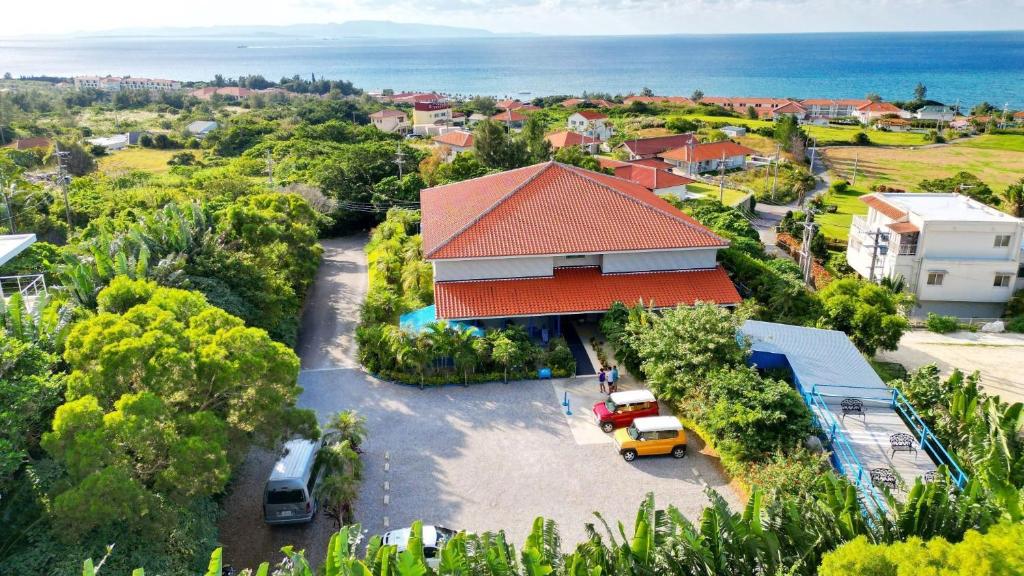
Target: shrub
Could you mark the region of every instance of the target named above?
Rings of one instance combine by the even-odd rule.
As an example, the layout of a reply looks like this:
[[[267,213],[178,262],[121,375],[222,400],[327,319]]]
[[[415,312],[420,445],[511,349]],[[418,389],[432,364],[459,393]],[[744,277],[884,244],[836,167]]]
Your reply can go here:
[[[957,318],[952,316],[944,316],[933,313],[929,313],[926,322],[926,326],[929,331],[942,334],[953,332],[959,328],[959,323]]]
[[[1024,315],[1013,318],[1006,322],[1005,329],[1010,332],[1020,333],[1024,333]]]
[[[872,144],[871,140],[867,133],[862,131],[855,134],[851,139],[851,144],[859,146],[867,146]]]

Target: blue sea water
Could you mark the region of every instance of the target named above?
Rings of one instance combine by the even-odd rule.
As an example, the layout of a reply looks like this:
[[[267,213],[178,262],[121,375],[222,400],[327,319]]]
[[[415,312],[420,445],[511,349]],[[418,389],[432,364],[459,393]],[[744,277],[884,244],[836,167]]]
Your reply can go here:
[[[910,99],[918,81],[927,85],[929,98],[972,105],[984,100],[999,106],[1024,107],[1024,31],[1002,32],[883,33],[581,37],[510,37],[414,40],[353,39],[302,39],[268,36],[257,38],[96,37],[55,40],[0,39],[0,71],[20,75],[115,74],[205,81],[218,73],[231,77],[258,73],[272,79],[295,74],[350,80],[363,89],[436,90],[454,94],[522,95],[578,94],[586,90],[626,94],[649,86],[655,93],[688,95],[696,88],[709,95],[801,97],[861,97],[873,91],[888,99]]]

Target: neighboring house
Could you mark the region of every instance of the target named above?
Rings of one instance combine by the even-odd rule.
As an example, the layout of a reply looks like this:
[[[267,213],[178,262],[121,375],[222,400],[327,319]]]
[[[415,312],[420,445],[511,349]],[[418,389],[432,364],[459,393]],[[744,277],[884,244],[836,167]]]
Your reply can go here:
[[[495,103],[495,107],[500,110],[515,110],[521,108],[526,104],[518,100],[512,99],[505,99],[507,100],[502,100]]]
[[[445,147],[449,150],[446,160],[451,161],[457,154],[473,149],[474,137],[472,133],[464,130],[453,130],[444,133],[433,138],[435,146]]]
[[[680,199],[686,199],[690,197],[686,186],[695,180],[674,173],[664,168],[638,163],[632,163],[615,169],[615,176],[625,179],[642,186],[655,194],[671,194]],[[664,164],[670,169],[672,165]]]
[[[1019,126],[1024,125],[1024,111],[1013,112],[1013,122]]]
[[[769,115],[772,120],[777,120],[785,116],[789,116],[801,121],[807,117],[807,111],[801,104],[791,101],[786,102],[786,103],[771,109]]]
[[[689,176],[719,170],[724,163],[725,170],[740,169],[745,168],[747,156],[758,154],[755,150],[729,141],[711,143],[694,144],[673,149],[657,155],[663,160],[673,165],[679,173]]]
[[[439,127],[449,126],[453,124],[452,108],[448,100],[441,99],[419,101],[413,102],[413,132],[418,135],[440,134]]]
[[[506,111],[498,113],[491,117],[492,120],[502,123],[510,130],[518,130],[522,128],[524,123],[527,119],[525,115],[513,110],[506,110]]]
[[[942,105],[926,105],[914,112],[912,117],[922,120],[931,120],[943,122],[947,122],[952,121],[955,117],[957,112],[955,107]]]
[[[615,149],[625,152],[629,160],[635,160],[655,157],[662,152],[676,148],[687,146],[696,141],[696,137],[692,134],[683,134],[640,139],[626,140]]]
[[[848,239],[847,262],[862,276],[877,281],[887,277],[904,279],[907,289],[918,298],[915,316],[934,312],[962,317],[998,317],[1013,291],[1024,286],[1024,272],[1021,268],[1021,251],[1024,221],[959,194],[925,193],[876,193],[860,197],[869,208],[867,215],[854,217]]]
[[[783,98],[759,97],[719,97],[709,96],[702,98],[700,104],[706,104],[717,105],[735,112],[743,114],[747,113],[748,108],[753,108],[757,113],[759,117],[770,117],[773,110],[793,102],[789,99]]]
[[[108,76],[104,77],[92,76],[75,76],[74,85],[76,89],[90,88],[99,90],[115,92],[123,90],[177,90],[181,88],[181,82],[173,80],[136,77],[118,77]]]
[[[186,131],[197,138],[202,139],[206,137],[209,133],[218,128],[218,123],[214,121],[195,121],[186,126]]]
[[[594,110],[581,110],[570,115],[567,122],[569,130],[593,137],[603,141],[608,139],[613,135],[613,130],[611,126],[608,122],[608,115]]]
[[[731,126],[726,126],[719,129],[721,131],[731,138],[741,137],[746,135],[747,131],[746,127],[740,126],[733,126],[729,125]]]
[[[561,102],[561,106],[568,108],[574,107],[585,103],[586,101],[585,99],[577,98],[570,98]]]
[[[108,151],[115,151],[123,149],[128,146],[130,141],[129,134],[125,133],[104,137],[99,137],[88,139],[87,142],[94,146],[100,146],[104,148]]]
[[[651,307],[664,308],[704,301],[732,306],[742,301],[725,270],[716,263],[716,253],[729,243],[640,185],[612,176],[554,162],[548,162],[421,191],[423,254],[433,266],[436,318],[447,320],[467,320],[484,327],[501,326],[512,320],[526,325],[529,331],[546,330],[558,335],[564,316],[601,315],[616,301],[631,305],[642,301]]]
[[[385,109],[370,114],[371,121],[378,130],[389,133],[400,133],[408,131],[411,127],[406,113],[400,110],[390,109]]]
[[[236,101],[241,100],[257,92],[248,88],[229,86],[227,87],[205,87],[192,90],[189,94],[197,99],[207,101],[212,99],[215,94],[228,100]]]
[[[824,99],[817,98],[800,100],[800,104],[807,110],[808,117],[812,119],[827,119],[852,117],[857,110],[863,106],[871,102],[866,99]]]
[[[551,145],[552,150],[556,150],[567,147],[578,146],[588,153],[593,154],[597,153],[601,143],[599,139],[571,131],[560,131],[544,136]]]
[[[875,123],[874,128],[877,129],[883,129],[896,132],[902,132],[910,130],[912,127],[911,121],[901,118],[881,118]]]
[[[910,113],[888,102],[869,102],[863,105],[853,112],[852,116],[856,118],[863,124],[868,124],[872,121],[883,117],[887,115],[895,115],[906,120],[911,117]]]
[[[50,138],[44,137],[32,137],[28,138],[18,139],[11,142],[5,146],[18,150],[28,150],[38,148],[48,149],[52,146],[53,142]]]
[[[692,106],[696,103],[691,99],[679,96],[629,96],[623,99],[623,105],[627,106],[635,102],[647,104],[663,104],[681,106]]]
[[[480,122],[488,119],[488,116],[480,113],[471,113],[468,118],[468,126],[474,126]]]

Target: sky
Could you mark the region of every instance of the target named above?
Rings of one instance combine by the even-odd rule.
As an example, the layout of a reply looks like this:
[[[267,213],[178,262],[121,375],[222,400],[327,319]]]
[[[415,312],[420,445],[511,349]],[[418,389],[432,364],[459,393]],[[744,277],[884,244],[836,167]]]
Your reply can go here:
[[[563,35],[873,31],[992,30],[1024,29],[1024,0],[272,0],[175,0],[170,3],[147,0],[50,0],[44,3],[5,1],[0,13],[0,36],[92,32],[126,28],[321,23],[363,19],[436,24],[481,28],[501,33],[532,33]]]

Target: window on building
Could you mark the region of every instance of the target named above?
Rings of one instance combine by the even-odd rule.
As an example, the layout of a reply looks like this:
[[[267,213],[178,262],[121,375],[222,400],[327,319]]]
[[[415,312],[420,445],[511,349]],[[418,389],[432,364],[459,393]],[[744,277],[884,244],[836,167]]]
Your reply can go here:
[[[1017,277],[1020,278],[1024,278],[1024,264],[1023,264],[1021,265],[1020,265],[1017,273]]]
[[[568,255],[567,254],[566,259],[581,259],[585,258],[585,255]]]
[[[1011,283],[1011,274],[997,274],[994,278],[993,287],[1009,287]]]
[[[927,278],[927,285],[934,286],[941,286],[943,283],[945,273],[941,272],[929,272]]]
[[[994,247],[1007,247],[1010,245],[1011,235],[996,235],[994,242]]]

